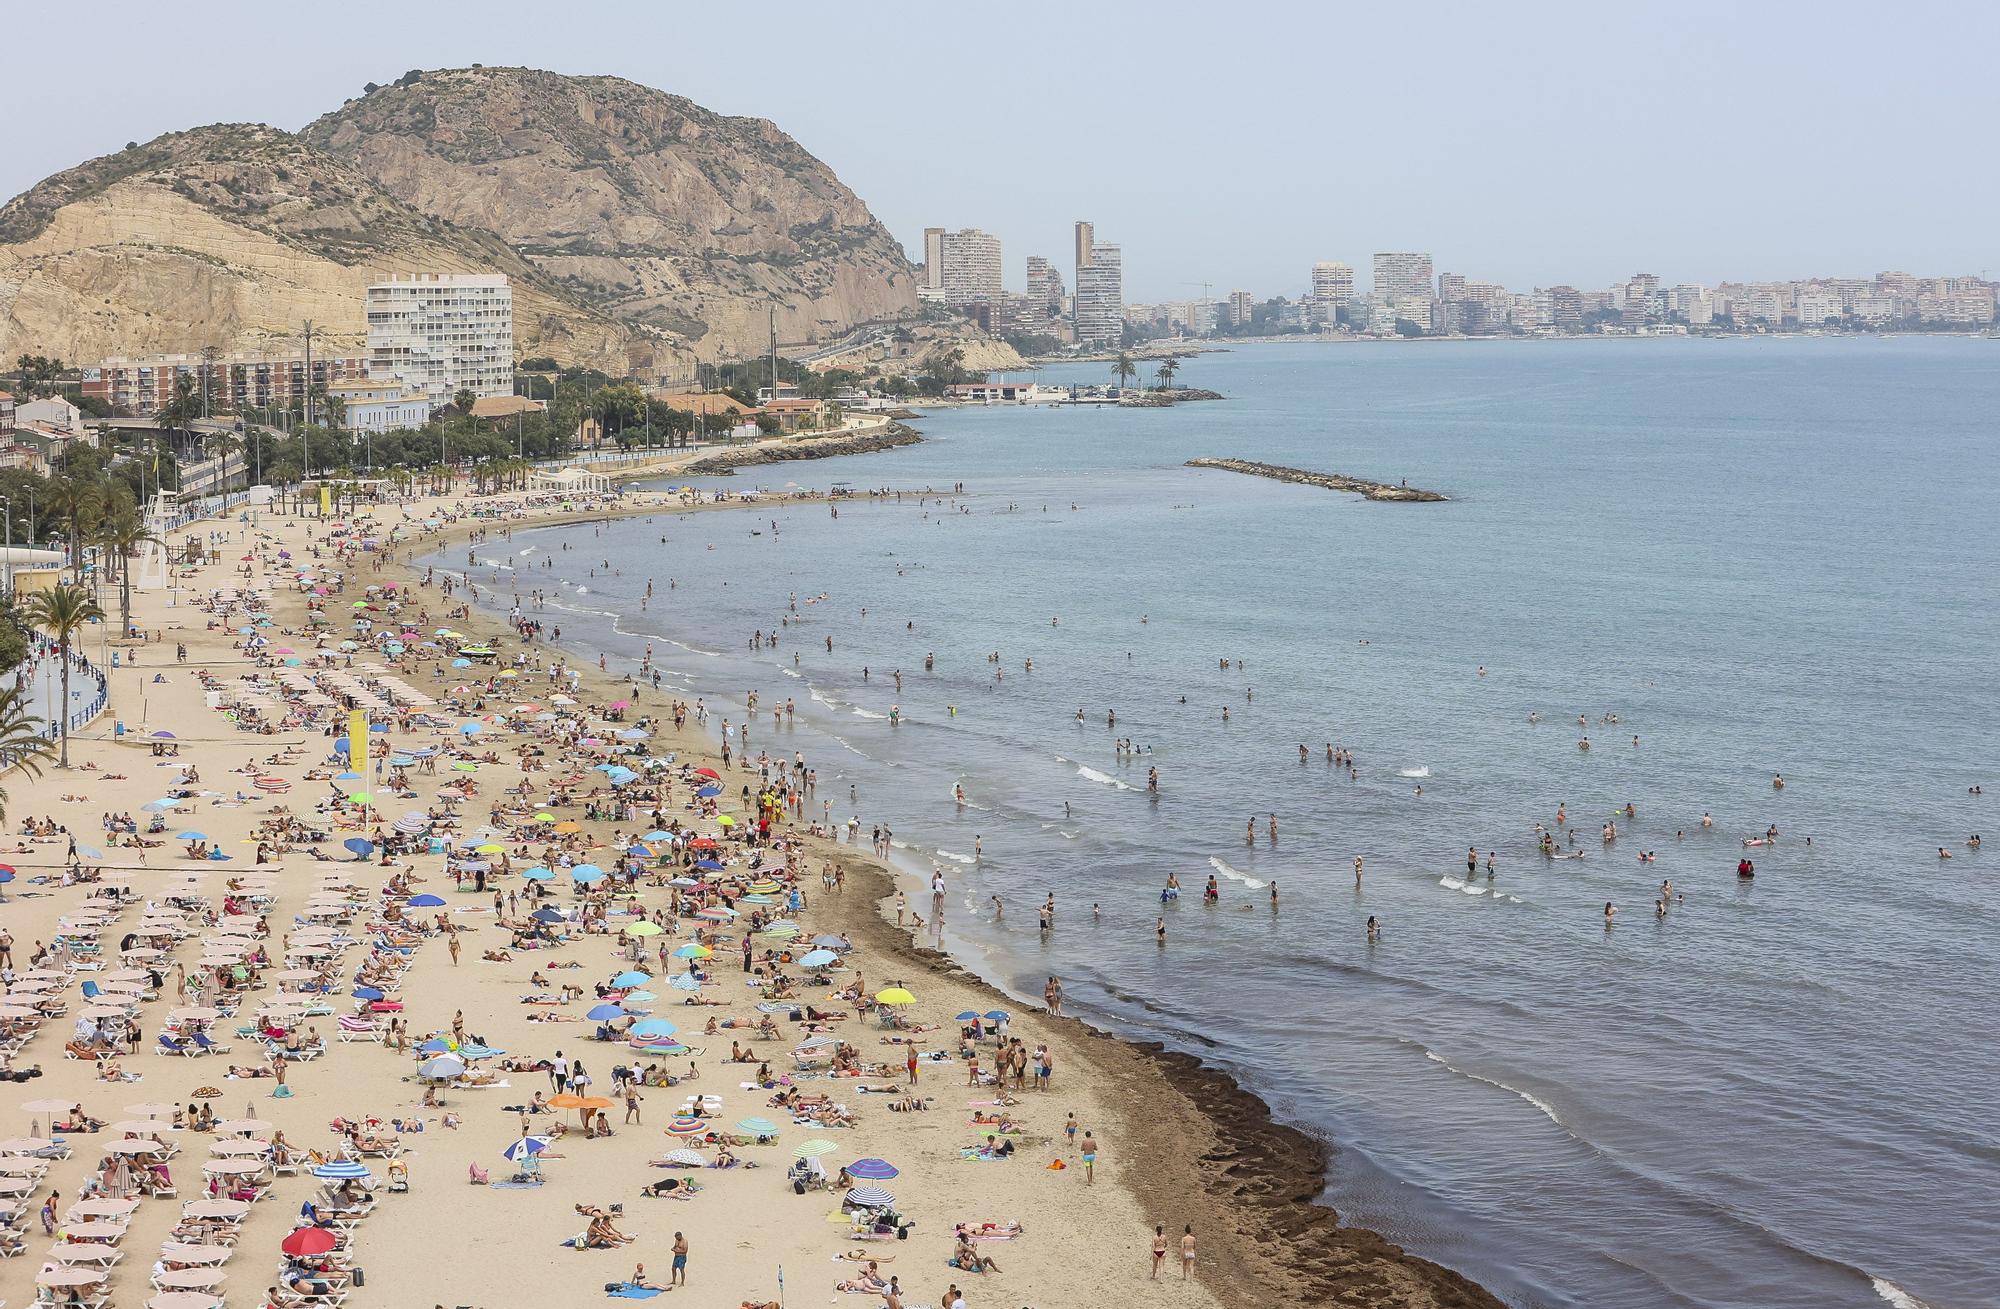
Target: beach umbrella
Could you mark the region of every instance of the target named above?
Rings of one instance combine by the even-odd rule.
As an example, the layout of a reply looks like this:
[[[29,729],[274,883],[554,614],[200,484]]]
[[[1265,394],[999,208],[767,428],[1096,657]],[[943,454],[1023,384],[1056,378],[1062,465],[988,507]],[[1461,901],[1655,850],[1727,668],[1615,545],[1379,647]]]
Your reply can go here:
[[[823,1139],[812,1139],[795,1146],[791,1156],[796,1159],[814,1158],[839,1149],[835,1142]]]
[[[955,1015],[955,1021],[964,1022],[969,1022],[981,1017],[977,1011],[965,1011]]]
[[[695,917],[712,922],[725,922],[737,916],[736,911],[720,906],[713,906],[696,911]]]
[[[328,1229],[311,1226],[294,1230],[281,1244],[281,1249],[284,1254],[296,1257],[314,1256],[327,1253],[336,1248],[339,1239]]]
[[[701,767],[694,770],[694,775],[704,777],[718,781],[720,780],[720,774],[712,768],[706,767]]]
[[[634,1037],[661,1037],[671,1035],[678,1030],[677,1025],[670,1021],[659,1018],[646,1018],[634,1024],[629,1034]]]
[[[580,884],[594,884],[603,880],[606,875],[602,869],[595,865],[585,864],[574,867],[571,871],[572,880]]]
[[[55,1266],[42,1269],[35,1278],[38,1285],[52,1287],[77,1287],[93,1285],[108,1278],[109,1273],[104,1269],[69,1266]]]
[[[625,1012],[619,1005],[607,1003],[596,1006],[587,1012],[586,1017],[595,1021],[606,1021],[615,1019],[625,1016]]]
[[[649,937],[661,934],[664,930],[656,924],[646,920],[641,920],[624,926],[623,931],[627,934],[640,937]]]
[[[750,1117],[739,1121],[737,1125],[740,1130],[761,1137],[777,1135],[779,1128],[768,1119],[761,1117]]]
[[[647,842],[672,839],[672,834],[661,829],[655,829],[643,834],[640,839]]]
[[[526,1156],[530,1156],[542,1154],[551,1142],[551,1138],[539,1136],[528,1136],[515,1141],[503,1150],[503,1157],[512,1162],[517,1161]]]
[[[343,848],[360,856],[364,857],[373,853],[375,848],[372,842],[364,838],[355,837],[346,839],[343,843]]]
[[[418,1070],[419,1075],[428,1079],[445,1080],[464,1074],[467,1066],[464,1059],[456,1055],[448,1053],[431,1057],[419,1065]]]
[[[350,993],[355,998],[371,1001],[378,1001],[385,998],[384,992],[377,988],[365,986],[353,988]]]
[[[901,1006],[915,1004],[916,998],[908,989],[900,987],[891,987],[879,992],[874,996],[877,1003],[893,1006]]]
[[[693,1150],[679,1149],[668,1152],[659,1161],[665,1164],[693,1167],[703,1167],[707,1162],[703,1156]]]
[[[186,1203],[183,1207],[184,1216],[192,1218],[210,1218],[232,1220],[246,1216],[249,1210],[249,1202],[225,1199],[205,1199]]]
[[[612,985],[623,988],[643,985],[653,980],[651,975],[643,971],[635,970],[628,970],[617,975],[612,981]]]
[[[691,974],[683,973],[672,976],[668,982],[669,988],[687,991],[697,991],[701,988],[699,980]]]
[[[532,867],[523,871],[521,875],[525,880],[538,882],[552,880],[554,875],[550,869],[543,867]]]
[[[800,959],[801,966],[808,968],[826,967],[838,962],[840,957],[834,951],[823,949],[816,949],[809,952]]]
[[[822,933],[812,938],[812,944],[819,947],[834,949],[846,948],[847,942],[839,935]]]
[[[676,1117],[666,1126],[667,1133],[678,1136],[692,1136],[704,1134],[707,1129],[706,1119],[690,1115],[681,1115]]]
[[[872,1181],[893,1179],[899,1175],[899,1170],[885,1160],[871,1157],[858,1160],[848,1165],[845,1169],[851,1177]]]
[[[699,789],[696,793],[697,797],[702,798],[712,798],[721,794],[723,789],[719,786],[711,785]]]
[[[1003,1022],[1008,1020],[1010,1016],[1006,1011],[993,1010],[995,1011],[989,1011],[984,1015],[987,1019],[998,1022]]]
[[[432,894],[420,894],[409,899],[406,903],[410,908],[424,908],[441,907],[446,903],[444,899]]]
[[[564,915],[559,910],[549,907],[544,907],[535,911],[531,916],[536,921],[548,924],[563,922],[567,921]]]
[[[449,1052],[453,1047],[453,1043],[445,1038],[433,1038],[422,1043],[416,1047],[418,1052],[422,1054],[439,1054]]]
[[[711,859],[698,860],[695,865],[697,869],[705,871],[714,871],[723,869],[725,865],[719,861]]]
[[[673,952],[673,957],[681,959],[705,959],[712,956],[712,950],[697,943],[690,942],[679,947]]]
[[[894,1205],[894,1196],[889,1192],[879,1187],[857,1187],[845,1192],[845,1203],[852,1207],[880,1209]]]
[[[196,841],[208,839],[206,834],[193,830],[187,830],[177,834],[175,839],[182,840],[192,840]]]
[[[337,1160],[315,1166],[311,1171],[313,1176],[329,1180],[372,1179],[372,1174],[366,1166],[354,1160]]]

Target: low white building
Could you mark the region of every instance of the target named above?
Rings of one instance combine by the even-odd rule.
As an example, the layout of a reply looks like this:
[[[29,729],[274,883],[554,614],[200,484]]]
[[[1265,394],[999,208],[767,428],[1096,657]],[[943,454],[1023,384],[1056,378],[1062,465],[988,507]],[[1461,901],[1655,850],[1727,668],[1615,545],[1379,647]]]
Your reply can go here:
[[[377,381],[355,381],[334,383],[326,388],[328,395],[341,401],[343,406],[343,428],[355,432],[383,432],[395,429],[421,427],[428,422],[431,409],[428,396],[421,390],[392,379]]]

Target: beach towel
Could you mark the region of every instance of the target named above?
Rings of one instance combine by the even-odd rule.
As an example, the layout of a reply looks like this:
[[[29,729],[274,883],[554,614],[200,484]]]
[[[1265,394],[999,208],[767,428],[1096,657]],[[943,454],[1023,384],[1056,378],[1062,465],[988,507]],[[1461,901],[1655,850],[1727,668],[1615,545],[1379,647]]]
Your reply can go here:
[[[638,1287],[628,1283],[622,1283],[614,1288],[607,1290],[607,1295],[611,1298],[642,1299],[652,1298],[664,1293],[662,1289]]]
[[[539,1181],[533,1182],[517,1182],[510,1181],[491,1183],[491,1190],[516,1190],[537,1189],[543,1184]]]

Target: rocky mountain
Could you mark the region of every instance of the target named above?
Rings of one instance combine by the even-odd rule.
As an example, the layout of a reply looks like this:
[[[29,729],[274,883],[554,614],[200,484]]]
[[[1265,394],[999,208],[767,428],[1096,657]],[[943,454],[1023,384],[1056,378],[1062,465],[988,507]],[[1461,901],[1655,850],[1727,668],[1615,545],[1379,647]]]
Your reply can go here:
[[[502,271],[515,281],[517,351],[628,372],[760,352],[768,341],[767,314],[776,308],[781,342],[833,336],[855,323],[914,311],[914,279],[896,243],[827,168],[768,122],[717,116],[687,101],[616,79],[567,77],[518,69],[430,72],[368,94],[294,135],[269,126],[229,124],[172,133],[53,176],[0,208],[0,359],[26,350],[83,361],[119,353],[288,348],[308,318],[325,350],[357,348],[365,336],[364,289],[369,282],[412,272]]]
[[[755,354],[768,344],[772,308],[781,343],[836,337],[853,323],[914,312],[916,283],[899,244],[827,167],[767,120],[720,116],[686,99],[613,77],[572,77],[525,69],[467,69],[425,74],[413,83],[378,89],[307,126],[303,139],[344,160],[408,205],[451,223],[489,228],[590,306],[692,343],[705,359]]]

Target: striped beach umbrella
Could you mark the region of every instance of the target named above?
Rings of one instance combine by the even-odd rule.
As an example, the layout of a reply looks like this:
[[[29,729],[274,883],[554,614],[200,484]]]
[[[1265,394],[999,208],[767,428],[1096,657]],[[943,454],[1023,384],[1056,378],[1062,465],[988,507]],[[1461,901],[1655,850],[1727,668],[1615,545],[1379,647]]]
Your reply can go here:
[[[879,1209],[894,1205],[894,1196],[889,1192],[879,1187],[857,1187],[845,1192],[845,1203],[853,1207]]]
[[[668,1134],[679,1136],[696,1136],[705,1133],[708,1129],[706,1119],[691,1115],[678,1115],[665,1127]]]
[[[739,1121],[737,1125],[740,1130],[761,1137],[776,1136],[779,1131],[777,1125],[762,1117],[750,1117]]]
[[[372,1174],[366,1166],[356,1161],[348,1160],[337,1160],[315,1166],[312,1170],[312,1175],[319,1178],[332,1180],[367,1179],[372,1178]]]
[[[893,1179],[899,1175],[899,1170],[885,1160],[871,1157],[858,1160],[848,1165],[846,1170],[851,1177],[872,1181]]]
[[[835,1142],[823,1139],[812,1139],[795,1146],[792,1152],[792,1157],[798,1159],[818,1157],[839,1149]]]

